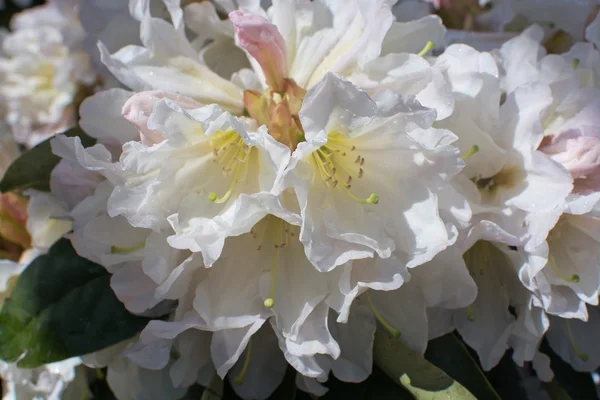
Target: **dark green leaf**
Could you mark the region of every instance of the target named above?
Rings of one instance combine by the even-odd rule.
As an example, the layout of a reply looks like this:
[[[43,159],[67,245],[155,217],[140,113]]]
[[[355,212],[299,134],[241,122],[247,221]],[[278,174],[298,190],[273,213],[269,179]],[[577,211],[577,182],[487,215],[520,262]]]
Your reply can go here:
[[[19,367],[30,368],[99,350],[131,337],[141,330],[149,320],[131,315],[118,300],[110,287],[110,276],[101,266],[80,257],[76,254],[69,240],[62,239],[50,248],[49,254],[36,258],[19,277],[9,299],[6,300],[0,314],[0,358],[12,362],[24,355],[18,362]]]
[[[88,378],[90,382],[89,386],[94,400],[117,400],[115,396],[112,392],[110,388],[106,379],[106,375],[107,369],[102,367],[102,369],[98,368],[99,369],[95,369],[95,373],[91,372],[89,373]],[[96,376],[92,377],[92,374]]]
[[[439,338],[429,341],[427,350],[425,354],[425,358],[442,370],[448,375],[466,387],[477,399],[502,400],[494,390],[476,361],[471,356],[465,345],[453,334],[448,334]]]
[[[51,139],[48,139],[23,154],[10,165],[0,182],[0,192],[4,193],[15,190],[22,190],[30,188],[36,189],[44,191],[48,191],[51,171],[60,160],[60,158],[52,153],[50,142]],[[64,133],[67,136],[73,137],[75,136],[80,137],[84,146],[92,146],[95,140],[89,137],[79,128],[75,127]]]
[[[325,396],[320,398],[322,400],[346,400],[350,399],[363,400],[413,400],[415,399],[406,389],[394,382],[388,377],[378,368],[374,366],[372,374],[363,382],[359,383],[347,383],[337,380],[331,375],[326,385],[330,389]]]
[[[528,400],[527,393],[523,384],[523,379],[516,364],[512,358],[512,352],[507,352],[498,364],[492,370],[485,373],[488,380],[502,399],[521,400]]]
[[[205,389],[201,386],[197,384],[193,384],[195,385],[190,386],[184,396],[177,400],[197,400],[202,399]]]
[[[582,399],[591,400],[599,398],[592,378],[590,373],[575,371],[568,363],[563,360],[555,353],[552,350],[544,339],[540,348],[541,351],[549,356],[551,361],[551,368],[555,375],[554,379],[571,398],[577,400]],[[559,394],[558,389],[555,384],[556,394]]]
[[[375,336],[374,349],[375,362],[391,379],[407,388],[417,400],[435,400],[439,399],[472,400],[477,399],[462,385],[453,379],[443,371],[409,348],[400,340],[393,337],[385,332],[377,331]],[[498,397],[487,397],[492,400]]]
[[[556,379],[555,379],[550,382],[543,384],[546,390],[549,395],[551,400],[573,400]]]

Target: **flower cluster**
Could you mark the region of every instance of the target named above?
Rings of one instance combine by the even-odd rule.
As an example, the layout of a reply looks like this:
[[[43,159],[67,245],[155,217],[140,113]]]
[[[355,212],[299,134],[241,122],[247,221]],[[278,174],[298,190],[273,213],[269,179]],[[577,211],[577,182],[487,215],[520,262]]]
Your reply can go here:
[[[90,66],[89,55],[81,48],[84,35],[76,10],[71,0],[53,0],[44,5],[33,8],[16,15],[11,22],[11,32],[3,35],[2,46],[0,53],[0,114],[9,127],[16,141],[30,147],[51,136],[73,125],[75,121],[76,98],[81,95],[86,86],[91,86],[95,81],[95,75]]]
[[[462,42],[445,47],[446,28],[427,4],[384,0],[274,1],[265,7],[259,0],[196,2],[130,0],[128,9],[91,2],[80,11],[83,22],[104,11],[85,31],[98,42],[97,74],[115,77],[114,87],[86,98],[79,107],[80,126],[97,144],[86,148],[79,137],[59,135],[51,140],[52,151],[61,159],[50,176],[51,193],[31,193],[28,227],[36,248],[45,249],[66,232],[78,254],[108,269],[114,293],[132,314],[168,316],[150,322],[136,339],[83,358],[88,365],[109,367],[109,382],[118,398],[179,399],[194,382],[206,384],[214,372],[229,379],[239,397],[267,399],[282,381],[288,364],[297,371],[296,385],[303,390],[321,396],[330,373],[341,381],[359,382],[371,375],[373,339],[378,326],[423,355],[429,340],[456,330],[476,353],[484,370],[495,367],[509,348],[517,365],[531,362],[542,380],[552,380],[548,357],[539,351],[542,338],[578,371],[592,371],[600,366],[600,351],[595,345],[600,266],[600,59],[593,2],[581,2],[579,17],[590,20],[585,34],[572,15],[536,1],[495,1],[491,11],[453,15],[485,22],[501,16],[500,31],[518,14],[538,23],[520,33],[472,34],[449,32],[449,42]],[[90,82],[78,55],[65,47],[59,30],[26,29],[33,20],[17,21],[3,48],[9,59],[0,59],[0,96],[9,96],[7,120],[15,130],[63,121],[66,104],[71,104],[78,82]],[[546,54],[556,28],[577,42],[564,53]],[[446,12],[476,2],[440,0],[432,6]],[[116,37],[109,28],[127,21],[140,33]],[[140,382],[139,387],[126,384],[127,376]],[[54,222],[36,229],[35,220]]]

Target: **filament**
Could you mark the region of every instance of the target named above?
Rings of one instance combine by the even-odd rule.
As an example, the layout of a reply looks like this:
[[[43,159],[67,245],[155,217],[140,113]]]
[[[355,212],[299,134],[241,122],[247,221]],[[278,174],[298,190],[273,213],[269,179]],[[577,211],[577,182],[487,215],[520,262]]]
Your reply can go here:
[[[234,382],[239,385],[241,385],[242,384],[246,374],[248,370],[251,357],[252,347],[252,341],[250,340],[247,347],[244,363],[242,369],[242,370],[239,375],[234,378]]]
[[[432,50],[435,45],[432,41],[428,41],[425,46],[417,55],[422,57],[425,56],[428,52]]]
[[[479,152],[479,146],[475,145],[473,145],[465,154],[461,156],[461,159],[465,161],[474,155]]]
[[[578,358],[585,362],[588,361],[588,355],[585,353],[580,352],[575,342],[570,325],[570,321],[567,319],[565,319],[565,322],[567,330],[567,335],[569,339],[569,341],[574,351]]]
[[[392,337],[397,338],[401,336],[401,331],[395,328],[384,319],[378,311],[372,301],[368,293],[365,293],[369,306],[371,309],[374,315],[377,320],[392,336]]]

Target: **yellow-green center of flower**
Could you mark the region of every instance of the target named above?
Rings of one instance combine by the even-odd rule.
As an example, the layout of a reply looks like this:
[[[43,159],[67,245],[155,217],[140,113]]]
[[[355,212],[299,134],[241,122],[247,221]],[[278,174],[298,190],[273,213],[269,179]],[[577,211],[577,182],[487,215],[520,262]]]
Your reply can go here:
[[[332,189],[339,188],[352,199],[357,202],[365,204],[378,204],[379,200],[379,195],[374,192],[363,198],[358,196],[352,191],[353,187],[353,182],[357,179],[363,179],[366,160],[358,153],[357,148],[352,142],[341,133],[333,131],[328,134],[327,143],[311,154],[313,164],[326,184]]]
[[[216,131],[210,138],[210,143],[213,148],[213,161],[221,166],[222,173],[227,178],[231,180],[230,184],[226,192],[220,196],[215,192],[211,192],[208,197],[210,201],[218,204],[226,202],[234,191],[236,184],[244,180],[247,175],[249,164],[248,162],[253,148],[247,145],[242,138],[232,129],[224,131]]]

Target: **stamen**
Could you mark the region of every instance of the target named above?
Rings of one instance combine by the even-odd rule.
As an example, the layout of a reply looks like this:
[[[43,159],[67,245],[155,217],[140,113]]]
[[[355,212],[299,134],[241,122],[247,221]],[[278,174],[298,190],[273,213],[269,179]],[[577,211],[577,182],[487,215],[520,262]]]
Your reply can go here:
[[[337,188],[339,181],[342,178],[338,176],[338,170],[336,167],[332,167],[334,164],[334,155],[339,153],[339,150],[331,145],[324,145],[315,152],[313,154],[314,160],[324,180],[330,188]],[[360,198],[350,191],[352,187],[352,176],[344,165],[348,162],[340,161],[335,165],[339,165],[348,175],[345,183],[339,187],[351,198],[355,201],[362,204],[378,204],[380,198],[377,192],[372,193],[366,198]],[[359,155],[353,163],[357,164],[361,166],[365,164],[365,159]],[[364,172],[362,168],[359,167],[358,178],[362,178]]]
[[[397,329],[392,326],[383,318],[374,305],[368,293],[368,291],[365,295],[370,308],[374,315],[377,320],[392,336],[392,337],[397,338],[401,336],[401,331]]]
[[[111,246],[111,253],[114,254],[126,254],[134,252],[141,249],[145,247],[145,240],[133,246],[129,247],[125,247]]]
[[[569,341],[574,351],[578,358],[580,358],[582,361],[587,362],[588,360],[588,355],[585,353],[580,352],[575,342],[571,329],[570,325],[570,321],[567,319],[565,319],[565,322],[567,330],[567,335],[569,339]]]
[[[238,385],[242,384],[246,374],[248,370],[249,364],[251,358],[252,346],[252,341],[251,339],[249,340],[247,348],[244,363],[242,369],[242,370],[239,375],[234,378],[234,382]]]
[[[432,41],[428,41],[425,46],[418,54],[418,56],[422,57],[425,56],[428,52],[432,50],[435,45]]]
[[[576,58],[574,60],[573,58],[572,64],[572,68],[575,69],[577,68],[580,62],[580,59]]]
[[[272,263],[270,289],[269,298],[265,299],[263,304],[266,308],[270,308],[274,307],[275,303],[274,299],[276,282],[277,275],[278,261],[278,250],[280,247],[276,241],[274,246],[275,248],[273,252]],[[276,240],[280,234],[279,229],[281,227],[279,226],[285,222],[281,221],[280,220],[281,224],[276,224],[274,236],[274,240]]]
[[[247,166],[246,163],[249,160],[250,150],[248,146],[244,144],[240,137],[237,142],[228,142],[226,145],[228,149],[233,149],[234,152],[227,151],[222,155],[221,160],[225,159],[229,159],[228,163],[223,168],[224,174],[234,170],[234,174],[227,191],[223,196],[219,197],[216,192],[211,192],[208,197],[209,201],[219,204],[226,202],[232,194],[236,184],[245,178],[244,174],[240,180],[240,174],[243,168],[245,171]],[[221,149],[225,147],[224,145]]]
[[[580,282],[580,278],[578,274],[572,274],[570,277],[561,272],[557,265],[553,256],[549,254],[549,262],[553,271],[557,276],[565,281],[569,282],[578,283]]]
[[[465,161],[477,153],[478,153],[479,149],[480,148],[476,145],[473,145],[465,154],[461,156],[461,159]]]

